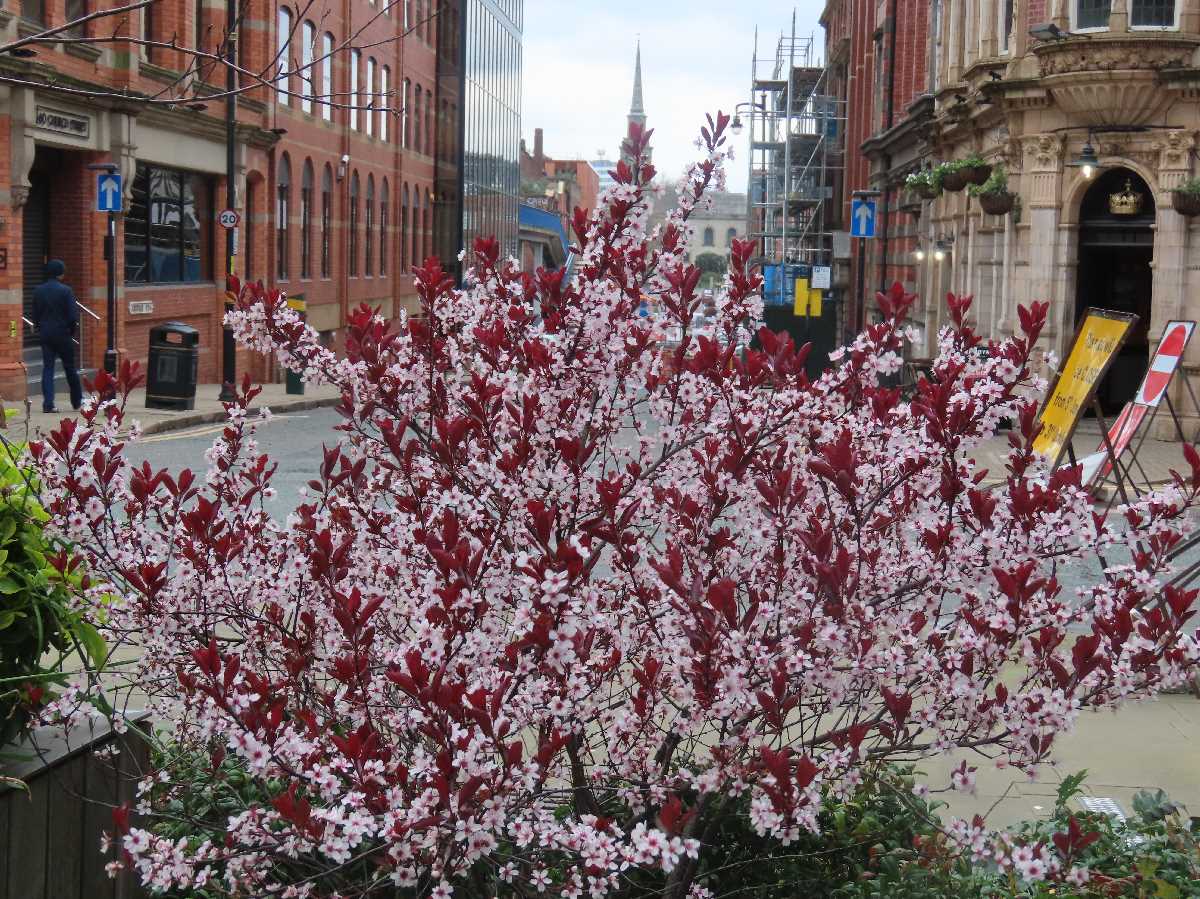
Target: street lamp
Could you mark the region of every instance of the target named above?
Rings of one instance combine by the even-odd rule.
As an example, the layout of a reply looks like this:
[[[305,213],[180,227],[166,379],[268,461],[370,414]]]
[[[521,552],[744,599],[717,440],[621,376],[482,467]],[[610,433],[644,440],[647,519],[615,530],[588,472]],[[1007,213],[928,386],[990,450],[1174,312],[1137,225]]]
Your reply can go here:
[[[227,0],[227,30],[225,42],[226,78],[226,201],[227,209],[236,209],[236,94],[237,82],[235,70],[238,33],[238,9],[237,0]],[[218,400],[231,403],[235,398],[234,387],[236,380],[236,344],[232,329],[223,321],[222,342],[222,385]],[[225,276],[227,281],[233,273],[236,248],[235,243],[235,228],[226,228]],[[227,291],[224,309],[226,316],[234,308]]]
[[[935,244],[934,258],[936,261],[941,262],[945,260],[947,251],[947,242],[940,240]]]
[[[732,133],[736,136],[741,134],[744,129],[744,125],[740,115],[741,110],[746,109],[758,109],[765,112],[766,108],[765,104],[759,103],[755,103],[747,101],[736,105],[733,121],[730,126]]]
[[[1088,141],[1082,149],[1079,157],[1073,164],[1074,167],[1079,167],[1084,178],[1090,180],[1094,175],[1100,166],[1100,162],[1093,146],[1089,135]]]

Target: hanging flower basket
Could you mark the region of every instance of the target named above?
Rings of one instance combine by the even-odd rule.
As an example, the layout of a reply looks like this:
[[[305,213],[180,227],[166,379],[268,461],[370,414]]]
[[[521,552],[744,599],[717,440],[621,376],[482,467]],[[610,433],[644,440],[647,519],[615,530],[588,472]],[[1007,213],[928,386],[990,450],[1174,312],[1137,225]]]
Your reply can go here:
[[[942,175],[941,183],[944,190],[952,192],[960,192],[968,186],[967,171],[960,169],[959,170],[945,171]]]
[[[1200,194],[1190,192],[1172,191],[1172,206],[1179,213],[1187,217],[1194,217],[1200,214]]]
[[[979,194],[978,197],[981,208],[987,215],[1004,215],[1009,213],[1013,210],[1016,198],[1014,194],[1007,192]]]
[[[967,167],[962,170],[966,176],[968,184],[981,185],[986,183],[992,172],[992,166],[987,164],[981,164]]]
[[[912,188],[914,193],[923,200],[931,200],[936,199],[938,195],[938,191],[932,184],[922,183],[917,183]]]

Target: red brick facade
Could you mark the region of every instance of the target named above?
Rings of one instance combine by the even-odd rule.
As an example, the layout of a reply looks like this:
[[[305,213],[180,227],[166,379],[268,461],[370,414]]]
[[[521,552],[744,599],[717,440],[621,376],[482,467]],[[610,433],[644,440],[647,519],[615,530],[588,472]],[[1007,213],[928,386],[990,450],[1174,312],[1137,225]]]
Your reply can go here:
[[[351,304],[367,302],[392,315],[413,303],[412,279],[401,275],[433,249],[435,168],[457,158],[458,97],[439,79],[438,52],[458,54],[459,3],[411,0],[388,9],[367,0],[325,1],[306,10],[315,40],[310,94],[324,95],[323,35],[329,32],[335,49],[328,87],[342,105],[351,96],[351,59],[357,61],[360,103],[374,102],[374,110],[330,109],[260,86],[239,97],[236,160],[240,229],[236,272],[306,297],[310,322],[334,341]],[[176,319],[200,329],[200,380],[211,383],[220,377],[225,235],[214,218],[225,205],[225,124],[222,67],[202,61],[184,100],[170,107],[93,96],[97,91],[160,95],[194,61],[185,52],[122,41],[38,46],[35,58],[0,58],[3,74],[30,82],[0,89],[0,197],[10,200],[0,212],[0,322],[9,324],[0,351],[0,394],[9,401],[25,397],[21,309],[45,258],[62,258],[78,299],[102,318],[106,315],[106,267],[102,250],[106,216],[96,213],[96,162],[115,162],[124,178],[125,210],[130,210],[139,162],[196,176],[212,196],[195,205],[195,239],[177,260],[176,281],[126,284],[126,270],[153,272],[158,245],[126,248],[124,217],[117,221],[117,346],[121,356],[144,361],[151,326]],[[146,37],[214,51],[223,37],[226,12],[221,0],[158,0],[151,9]],[[240,65],[248,71],[268,71],[280,43],[278,8],[253,5],[240,30]],[[0,24],[8,40],[65,22],[65,0],[46,0],[42,24],[23,20],[17,0],[4,0]],[[80,350],[84,369],[102,365],[106,324],[85,317]],[[298,95],[306,90],[297,68],[304,60],[305,21],[292,21],[288,87]],[[238,359],[257,377],[275,376],[263,359]],[[88,24],[91,37],[112,34],[114,19]],[[130,21],[121,34],[143,34],[140,21]],[[353,57],[343,41],[363,48]]]

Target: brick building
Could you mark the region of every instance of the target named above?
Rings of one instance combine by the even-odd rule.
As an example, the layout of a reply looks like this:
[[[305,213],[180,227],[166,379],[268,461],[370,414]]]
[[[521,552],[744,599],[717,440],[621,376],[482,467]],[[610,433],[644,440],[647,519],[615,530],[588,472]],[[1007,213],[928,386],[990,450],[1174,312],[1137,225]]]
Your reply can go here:
[[[217,50],[226,26],[222,3],[161,0],[122,23],[121,40],[40,45],[31,58],[0,57],[0,73],[19,82],[0,87],[0,197],[9,201],[0,218],[0,312],[9,329],[0,346],[0,391],[6,399],[23,398],[33,365],[32,336],[22,323],[46,258],[63,258],[77,296],[100,320],[85,316],[80,340],[82,368],[99,368],[105,348],[106,268],[103,253],[104,216],[95,212],[96,174],[88,164],[115,162],[124,178],[124,214],[118,217],[116,346],[123,357],[145,360],[149,327],[168,320],[181,320],[201,331],[199,378],[207,383],[220,379],[224,240],[214,218],[225,204],[226,136],[222,98],[225,71],[212,63],[200,65],[180,49],[136,43],[137,38]],[[240,27],[239,64],[247,71],[268,70],[277,54],[290,73],[274,86],[259,85],[239,96],[236,135],[237,211],[242,214],[235,271],[306,297],[310,321],[333,341],[351,303],[368,302],[391,314],[412,303],[412,289],[400,273],[434,249],[435,175],[459,167],[461,3],[412,0],[390,6],[354,0],[348,4],[317,4],[300,22],[286,6],[251,6]],[[8,41],[65,23],[83,9],[69,0],[11,0],[0,12],[0,29]],[[112,35],[115,20],[102,19],[78,27],[80,37]],[[170,88],[181,97],[173,104],[149,104],[141,100]],[[238,360],[260,378],[272,374],[263,359]],[[452,250],[462,238],[456,226],[448,230]]]
[[[528,149],[524,140],[521,141],[521,202],[557,213],[560,218],[564,231],[569,234],[574,208],[590,209],[595,208],[599,191],[600,177],[588,161],[575,159],[554,159],[545,154],[543,129],[535,128],[532,154]]]

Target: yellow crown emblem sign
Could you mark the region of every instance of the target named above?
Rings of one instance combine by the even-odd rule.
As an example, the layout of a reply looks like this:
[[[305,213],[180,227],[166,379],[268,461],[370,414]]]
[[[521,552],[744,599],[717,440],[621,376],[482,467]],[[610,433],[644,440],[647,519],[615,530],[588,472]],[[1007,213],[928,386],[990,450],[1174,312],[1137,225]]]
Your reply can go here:
[[[1144,198],[1143,194],[1133,191],[1131,179],[1127,179],[1124,191],[1110,195],[1109,200],[1110,212],[1115,215],[1136,215],[1141,211]]]

